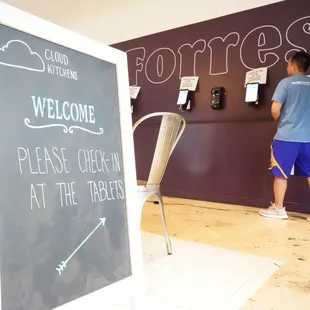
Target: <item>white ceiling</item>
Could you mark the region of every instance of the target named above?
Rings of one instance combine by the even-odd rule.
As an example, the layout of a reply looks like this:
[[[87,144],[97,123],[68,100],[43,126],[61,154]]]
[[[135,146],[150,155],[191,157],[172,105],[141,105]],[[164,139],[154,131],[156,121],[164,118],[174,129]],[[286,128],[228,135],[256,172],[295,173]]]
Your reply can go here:
[[[69,26],[76,22],[79,19],[91,18],[93,14],[96,14],[100,12],[109,12],[114,11],[129,3],[134,4],[135,0],[62,0],[3,0],[1,1],[27,12],[63,26]]]
[[[111,44],[182,26],[202,21],[260,6],[284,0],[176,0],[3,0],[1,1],[64,27],[72,30],[106,44]]]

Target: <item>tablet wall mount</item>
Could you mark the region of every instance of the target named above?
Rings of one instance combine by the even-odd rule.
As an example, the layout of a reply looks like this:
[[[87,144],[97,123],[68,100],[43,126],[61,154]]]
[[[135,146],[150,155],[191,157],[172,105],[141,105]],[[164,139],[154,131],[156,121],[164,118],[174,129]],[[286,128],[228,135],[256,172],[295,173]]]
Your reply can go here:
[[[253,105],[257,106],[259,103],[259,98],[260,84],[258,83],[248,83],[246,84],[245,95],[245,103],[250,104],[248,105]]]
[[[180,111],[184,112],[186,111],[190,111],[192,107],[191,105],[191,101],[193,101],[194,92],[196,91],[197,86],[199,77],[182,77],[179,92],[177,101],[177,105]]]
[[[134,104],[136,101],[140,91],[141,87],[137,86],[130,86],[130,93],[131,109],[132,114],[134,110]]]
[[[251,106],[258,106],[259,104],[260,94],[262,90],[263,84],[264,86],[267,82],[267,74],[268,68],[258,68],[247,72],[245,78],[245,85],[244,83],[245,91],[245,103],[246,103]]]

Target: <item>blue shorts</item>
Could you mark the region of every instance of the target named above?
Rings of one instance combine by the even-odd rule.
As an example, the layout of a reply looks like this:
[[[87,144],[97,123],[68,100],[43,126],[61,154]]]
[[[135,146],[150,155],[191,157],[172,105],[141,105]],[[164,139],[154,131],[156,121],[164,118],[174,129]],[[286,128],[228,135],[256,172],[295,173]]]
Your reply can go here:
[[[271,170],[274,176],[283,177],[287,179],[290,177],[293,166],[294,168],[294,175],[303,177],[308,178],[310,177],[310,143],[289,142],[277,140],[274,140],[271,146],[271,157],[269,170]]]

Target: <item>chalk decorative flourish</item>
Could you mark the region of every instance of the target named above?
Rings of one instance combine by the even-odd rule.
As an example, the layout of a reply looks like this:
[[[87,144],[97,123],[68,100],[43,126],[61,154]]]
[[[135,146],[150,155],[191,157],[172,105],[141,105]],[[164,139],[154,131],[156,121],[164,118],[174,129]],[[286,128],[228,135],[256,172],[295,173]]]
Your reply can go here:
[[[66,125],[62,124],[57,124],[39,125],[32,125],[30,124],[30,120],[29,118],[25,118],[24,121],[25,125],[29,128],[34,129],[39,129],[55,127],[62,127],[64,133],[68,133],[72,134],[74,133],[74,129],[79,129],[95,135],[100,135],[104,133],[104,132],[103,128],[99,128],[99,130],[98,132],[92,131],[88,129],[79,126],[75,126],[67,127]]]

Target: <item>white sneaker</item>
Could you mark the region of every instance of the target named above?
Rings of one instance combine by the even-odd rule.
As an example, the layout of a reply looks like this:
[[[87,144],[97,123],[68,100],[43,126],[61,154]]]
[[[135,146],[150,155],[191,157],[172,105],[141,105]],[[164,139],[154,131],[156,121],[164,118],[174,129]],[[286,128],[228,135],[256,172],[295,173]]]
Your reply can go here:
[[[267,209],[263,209],[259,211],[259,214],[264,217],[279,219],[287,219],[288,217],[287,213],[286,212],[285,208],[279,209],[277,209],[273,203],[272,203],[270,207]]]

